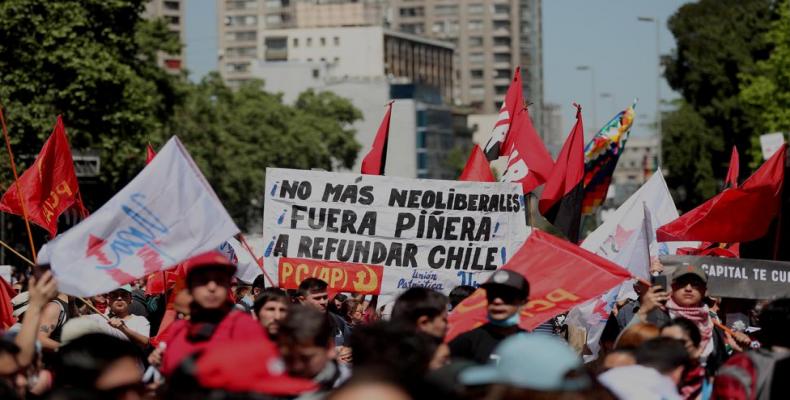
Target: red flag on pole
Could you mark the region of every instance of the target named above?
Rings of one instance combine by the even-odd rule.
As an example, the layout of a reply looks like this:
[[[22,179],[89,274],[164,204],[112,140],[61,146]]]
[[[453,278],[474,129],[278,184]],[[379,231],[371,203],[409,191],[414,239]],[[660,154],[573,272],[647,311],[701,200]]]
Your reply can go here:
[[[491,171],[489,163],[479,145],[475,145],[473,148],[468,160],[458,180],[463,181],[492,182],[496,181]]]
[[[385,171],[388,140],[392,107],[393,102],[391,100],[387,105],[387,109],[383,119],[377,132],[371,149],[362,162],[361,173],[372,175],[384,175]]]
[[[524,244],[502,268],[520,273],[528,280],[530,287],[529,301],[521,312],[519,326],[524,329],[531,330],[553,317],[602,294],[631,277],[630,272],[615,264],[578,246],[534,228],[532,233]],[[458,335],[486,322],[486,298],[484,289],[479,289],[458,305],[449,316],[450,327],[445,340],[449,341]]]
[[[548,220],[560,230],[574,243],[578,242],[583,197],[584,157],[584,139],[583,124],[580,106],[577,105],[576,122],[564,144],[551,175],[545,185],[539,204],[539,210]]]
[[[83,215],[88,215],[80,199],[79,188],[72,158],[62,119],[59,115],[53,131],[32,166],[25,171],[19,178],[19,186],[23,192],[22,199],[26,205],[29,220],[45,229],[54,237],[57,233],[57,219],[65,211],[75,204]],[[23,212],[21,207],[16,185],[11,185],[0,201],[0,211],[22,216]]]
[[[146,148],[146,164],[148,164],[152,161],[156,154],[155,150],[153,148],[150,143],[149,143]]]
[[[724,187],[727,188],[729,187],[736,188],[738,187],[739,170],[739,154],[736,146],[733,146],[728,172],[724,183]]]
[[[520,71],[520,67],[517,67],[514,73],[514,77],[509,87],[504,100],[501,106],[498,119],[495,124],[490,137],[484,148],[485,155],[489,161],[495,160],[502,156],[508,156],[509,149],[505,144],[512,130],[514,119],[518,112],[524,108],[523,89]]]
[[[702,241],[728,243],[745,242],[755,240],[765,235],[774,217],[778,214],[784,175],[786,143],[738,188],[729,188],[697,207],[657,230],[657,241]]]
[[[518,111],[513,123],[513,128],[504,145],[508,155],[507,167],[501,180],[507,182],[516,182],[521,183],[525,194],[530,192],[547,181],[554,167],[554,163],[550,154],[543,143],[533,125],[527,109],[523,108]]]

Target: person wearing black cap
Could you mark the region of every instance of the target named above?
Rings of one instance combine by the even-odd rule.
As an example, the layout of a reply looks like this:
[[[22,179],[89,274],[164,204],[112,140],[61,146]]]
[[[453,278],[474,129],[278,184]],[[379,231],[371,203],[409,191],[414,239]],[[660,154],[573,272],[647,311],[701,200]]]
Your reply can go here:
[[[451,357],[467,359],[480,363],[485,363],[497,356],[492,353],[499,343],[506,338],[520,332],[525,332],[519,326],[521,309],[526,304],[529,293],[529,283],[521,274],[511,271],[502,269],[495,272],[488,281],[480,286],[486,290],[488,322],[481,326],[458,336],[449,343]]]

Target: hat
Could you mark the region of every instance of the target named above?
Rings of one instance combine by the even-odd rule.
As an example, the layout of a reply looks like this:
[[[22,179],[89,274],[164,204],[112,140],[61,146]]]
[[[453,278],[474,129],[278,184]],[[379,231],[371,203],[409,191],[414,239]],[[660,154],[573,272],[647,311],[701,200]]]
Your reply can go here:
[[[19,294],[14,297],[11,301],[13,308],[12,314],[16,319],[23,314],[28,309],[29,305],[29,292],[26,291]]]
[[[484,288],[495,285],[500,285],[510,287],[518,290],[526,294],[529,292],[529,284],[526,278],[522,275],[516,272],[504,269],[499,269],[487,281],[480,286]]]
[[[232,276],[236,270],[236,266],[232,263],[221,253],[215,250],[212,250],[207,252],[197,255],[188,259],[183,263],[187,278],[188,279],[192,272],[199,269],[213,267],[219,267],[227,270]]]
[[[586,375],[575,377],[565,377],[568,372],[578,369],[582,366],[581,360],[578,356],[570,347],[560,340],[550,335],[537,333],[526,334],[520,333],[511,336],[501,342],[493,353],[499,355],[499,361],[490,363],[484,366],[471,367],[462,371],[460,375],[460,382],[465,385],[477,385],[500,384],[521,388],[545,391],[570,390],[579,390],[589,386],[590,382]]]
[[[700,266],[696,265],[688,264],[678,266],[672,274],[671,278],[673,282],[683,276],[688,275],[694,275],[698,277],[707,284],[708,280],[707,274],[705,272]]]
[[[111,291],[121,290],[125,291],[129,293],[132,293],[132,288],[130,284],[126,284],[124,285]]]
[[[195,377],[201,386],[212,389],[222,389],[230,392],[251,393],[256,393],[279,396],[292,396],[316,390],[317,386],[313,381],[289,376],[285,372],[285,366],[274,345],[267,341],[256,340],[254,341],[231,341],[208,347],[196,362]]]

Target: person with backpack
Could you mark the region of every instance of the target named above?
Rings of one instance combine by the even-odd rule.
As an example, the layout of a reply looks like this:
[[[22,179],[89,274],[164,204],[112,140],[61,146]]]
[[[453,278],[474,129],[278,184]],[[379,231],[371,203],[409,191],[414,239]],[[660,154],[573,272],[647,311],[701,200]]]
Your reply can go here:
[[[757,334],[761,344],[760,348],[734,355],[719,369],[714,381],[712,399],[735,399],[752,400],[785,399],[790,398],[790,381],[786,378],[790,377],[790,298],[782,298],[773,301],[764,307],[759,315],[760,330]]]

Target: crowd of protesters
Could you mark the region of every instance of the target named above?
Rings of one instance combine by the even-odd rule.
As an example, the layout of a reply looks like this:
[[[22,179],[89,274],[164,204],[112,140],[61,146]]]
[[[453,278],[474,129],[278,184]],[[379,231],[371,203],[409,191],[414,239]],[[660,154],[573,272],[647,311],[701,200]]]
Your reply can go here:
[[[635,284],[637,299],[616,305],[602,337],[599,358],[584,365],[582,358],[589,350],[555,319],[530,332],[520,328],[520,314],[530,298],[530,283],[521,274],[499,269],[482,287],[486,292],[488,322],[447,341],[448,313],[477,289],[469,286],[457,286],[448,296],[426,288],[409,288],[391,304],[377,304],[377,297],[331,292],[326,282],[314,277],[303,280],[296,291],[267,286],[263,275],[249,285],[234,279],[235,266],[217,251],[190,258],[182,265],[186,275],[160,295],[147,295],[142,280],[90,299],[77,299],[57,292],[57,283],[50,272],[17,277],[15,289],[19,292],[11,301],[17,323],[4,332],[0,347],[0,399],[271,399],[284,398],[344,400],[473,399],[790,399],[790,369],[790,298],[758,302],[745,329],[731,329],[717,313],[722,300],[707,297],[707,274],[698,266],[679,267],[668,279],[669,287]]]

